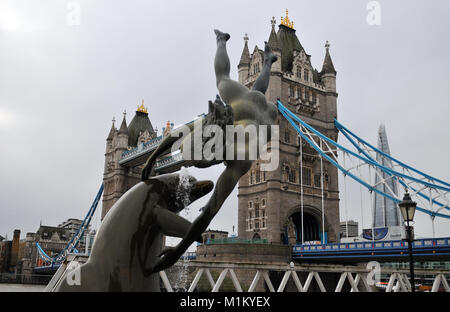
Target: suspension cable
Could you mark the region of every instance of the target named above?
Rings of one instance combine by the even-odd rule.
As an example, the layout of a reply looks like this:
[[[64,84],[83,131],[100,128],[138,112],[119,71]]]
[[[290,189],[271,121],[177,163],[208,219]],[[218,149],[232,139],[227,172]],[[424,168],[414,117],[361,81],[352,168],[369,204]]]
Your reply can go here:
[[[302,240],[302,246],[304,243],[304,211],[303,192],[303,161],[302,142],[302,138],[303,137],[299,136],[300,140],[300,183],[301,189],[300,187],[301,199],[301,226],[302,230],[301,234]]]
[[[322,244],[325,244],[325,224],[324,205],[324,194],[323,175],[323,159],[321,155],[319,154],[320,155],[321,177],[321,194],[322,212]],[[322,140],[318,139],[320,140],[320,147],[322,150]]]
[[[349,236],[348,233],[348,217],[347,200],[347,194],[348,196],[346,185],[347,185],[346,180],[346,174],[344,174],[344,192],[345,200],[344,200],[346,224],[346,236],[347,240]],[[343,154],[343,158],[344,168],[346,168],[345,161],[345,151]]]

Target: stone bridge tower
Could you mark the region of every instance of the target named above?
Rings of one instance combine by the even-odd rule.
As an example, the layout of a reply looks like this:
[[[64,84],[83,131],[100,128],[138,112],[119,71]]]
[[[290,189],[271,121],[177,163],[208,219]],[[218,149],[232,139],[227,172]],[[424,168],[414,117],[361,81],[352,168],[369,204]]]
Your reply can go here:
[[[248,173],[241,178],[238,189],[238,237],[248,239],[266,239],[270,242],[277,243],[292,244],[299,242],[306,241],[320,241],[324,230],[326,241],[333,242],[337,240],[339,228],[339,202],[338,173],[336,168],[323,159],[323,170],[321,170],[320,158],[313,148],[304,141],[300,145],[300,139],[294,128],[279,114],[278,121],[280,132],[280,151],[279,166],[275,171],[260,171],[260,161],[255,161]],[[277,33],[275,29],[276,20],[272,18],[272,27],[268,42],[278,59],[272,66],[270,84],[265,96],[275,104],[278,97],[285,106],[319,131],[333,140],[337,140],[338,132],[334,125],[334,120],[337,116],[336,73],[329,51],[330,44],[326,43],[325,58],[320,72],[311,65],[311,57],[302,46],[286,10],[286,17],[282,18]],[[262,68],[264,52],[256,46],[250,55],[248,44],[249,38],[245,35],[245,44],[238,67],[239,81],[251,89]],[[301,185],[303,185],[303,210],[301,203]],[[324,197],[322,207],[322,179]]]
[[[148,116],[148,113],[142,100],[141,106],[138,106],[136,113],[128,127],[127,125],[125,111],[124,116],[119,129],[115,128],[114,121],[106,141],[106,146],[104,176],[103,180],[104,182],[103,203],[101,220],[106,214],[116,201],[129,189],[139,182],[143,165],[135,167],[125,167],[120,165],[119,161],[122,157],[122,153],[136,146],[141,143],[156,137],[156,133]]]

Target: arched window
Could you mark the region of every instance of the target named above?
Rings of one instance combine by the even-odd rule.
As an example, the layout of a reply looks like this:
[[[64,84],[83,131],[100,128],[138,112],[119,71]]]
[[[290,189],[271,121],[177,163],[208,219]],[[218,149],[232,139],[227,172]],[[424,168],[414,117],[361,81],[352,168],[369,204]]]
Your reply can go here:
[[[312,172],[311,168],[305,167],[301,167],[302,173],[302,180],[303,185],[311,185],[311,176]]]
[[[285,166],[285,181],[288,182],[289,180],[290,172],[291,170],[289,166]]]
[[[304,71],[304,79],[305,81],[309,81],[309,72],[306,68]]]
[[[301,68],[299,65],[297,68],[297,77],[301,79]]]
[[[259,183],[261,182],[261,173],[259,168],[257,168],[255,172],[255,179],[256,181],[254,182]]]
[[[288,177],[289,181],[289,182],[294,183],[295,183],[295,172],[294,170],[290,170]]]
[[[253,65],[253,70],[254,74],[258,74],[256,73],[260,72],[259,63],[260,62],[256,63]]]
[[[257,203],[255,203],[255,218],[259,218],[260,214],[259,204]]]

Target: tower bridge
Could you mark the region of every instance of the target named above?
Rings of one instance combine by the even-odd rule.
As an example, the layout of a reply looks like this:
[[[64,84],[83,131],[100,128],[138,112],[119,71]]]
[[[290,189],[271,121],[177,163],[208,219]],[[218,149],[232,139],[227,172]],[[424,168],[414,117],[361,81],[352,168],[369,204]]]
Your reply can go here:
[[[249,290],[254,290],[259,278],[264,279],[270,290],[276,290],[265,272],[281,270],[284,275],[278,289],[282,291],[291,277],[299,291],[307,289],[314,278],[323,292],[318,271],[323,270],[322,263],[358,263],[372,261],[403,261],[407,253],[407,243],[400,240],[386,240],[375,235],[380,226],[387,227],[390,219],[398,226],[401,222],[396,206],[401,199],[397,189],[409,188],[412,198],[418,202],[418,212],[428,214],[433,222],[435,217],[450,219],[450,184],[426,174],[392,157],[386,148],[376,148],[340,123],[337,117],[336,71],[331,58],[330,43],[326,42],[324,61],[320,72],[312,66],[311,57],[301,44],[291,21],[282,23],[275,29],[276,22],[273,18],[268,43],[279,59],[272,66],[270,84],[265,96],[279,108],[278,121],[280,132],[279,165],[274,171],[261,171],[261,162],[257,160],[239,182],[238,193],[238,238],[248,241],[256,240],[268,242],[265,247],[289,250],[283,267],[251,267],[257,271]],[[153,128],[143,102],[128,126],[125,114],[118,130],[113,123],[106,141],[102,219],[117,200],[129,189],[140,181],[142,166],[148,157],[174,128],[169,121],[159,136]],[[369,239],[352,242],[341,242],[339,235],[340,210],[346,205],[341,204],[338,180],[339,173],[344,177],[344,185],[350,179],[369,195],[369,204],[361,204],[361,209],[370,209],[374,218]],[[189,290],[194,290],[201,274],[206,274],[213,290],[218,290],[226,275],[230,274],[237,291],[242,289],[233,270],[238,268],[249,269],[244,264],[225,260],[220,264],[198,263],[215,257],[220,253],[208,253],[208,245],[204,244],[202,258],[197,254],[197,260],[189,265],[199,269]],[[252,87],[262,67],[263,51],[256,46],[250,54],[248,34],[244,38],[244,46],[238,66],[239,82],[248,87]],[[414,241],[413,249],[419,261],[450,261],[450,238],[433,238]],[[156,165],[156,173],[173,172],[191,164],[178,152],[161,156]],[[367,271],[352,271],[343,266],[323,269],[327,272],[341,272],[336,289],[340,290],[345,279],[349,280],[354,291],[358,291],[357,283]],[[391,272],[388,289],[393,290],[395,281],[398,285],[397,290],[410,288],[404,278],[405,272]],[[305,281],[301,283],[296,271],[285,265],[291,261],[298,263],[309,262]],[[444,271],[435,271],[437,284],[441,282],[449,292]],[[215,282],[208,273],[211,266],[223,270]],[[53,264],[53,259],[45,258],[45,251],[41,256],[55,269],[65,261],[64,257],[57,259],[58,266]],[[338,134],[348,141],[350,149],[338,143]],[[161,276],[167,290],[172,289],[164,271]],[[376,203],[383,203],[383,209],[379,211],[375,209]],[[236,250],[247,250],[246,246],[236,244]]]

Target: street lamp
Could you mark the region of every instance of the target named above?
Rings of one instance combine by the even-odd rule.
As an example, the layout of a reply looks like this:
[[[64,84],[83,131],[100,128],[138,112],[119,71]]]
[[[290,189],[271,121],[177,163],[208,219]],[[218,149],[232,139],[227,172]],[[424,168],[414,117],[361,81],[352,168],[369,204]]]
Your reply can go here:
[[[411,200],[410,194],[409,194],[407,189],[403,199],[399,204],[399,207],[401,211],[404,220],[407,223],[406,228],[406,240],[408,241],[409,257],[410,266],[411,284],[411,291],[415,293],[414,263],[413,260],[413,255],[412,244],[413,240],[412,227],[409,223],[413,221],[417,203]]]

